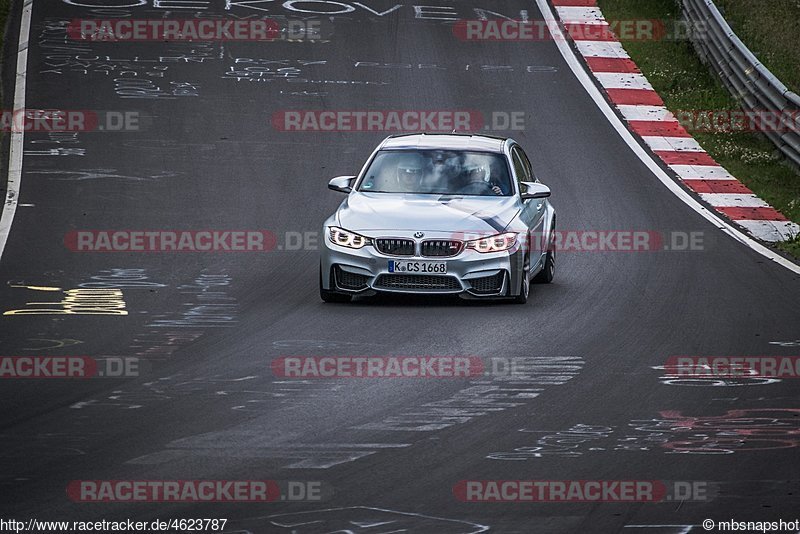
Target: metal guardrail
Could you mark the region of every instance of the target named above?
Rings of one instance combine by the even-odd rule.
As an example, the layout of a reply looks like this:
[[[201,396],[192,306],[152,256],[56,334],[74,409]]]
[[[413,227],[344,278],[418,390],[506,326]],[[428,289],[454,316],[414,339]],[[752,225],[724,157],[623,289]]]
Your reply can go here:
[[[701,59],[714,70],[745,111],[791,112],[795,118],[800,111],[800,96],[791,91],[764,66],[742,42],[733,31],[712,0],[682,0],[683,14],[692,29],[700,30],[690,32],[692,42]],[[797,125],[786,116],[781,116],[782,128],[763,132],[793,164],[800,168],[800,133],[797,129]]]

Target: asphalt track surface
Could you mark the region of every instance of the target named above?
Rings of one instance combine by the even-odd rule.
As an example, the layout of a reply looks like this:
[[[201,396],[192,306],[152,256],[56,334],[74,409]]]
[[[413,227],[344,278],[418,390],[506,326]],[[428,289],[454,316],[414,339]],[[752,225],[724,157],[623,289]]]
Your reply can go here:
[[[64,20],[98,16],[182,17],[195,11],[134,7],[103,13],[53,0],[35,1],[31,27],[27,108],[134,111],[141,115],[140,131],[81,133],[70,139],[27,134],[20,204],[0,266],[0,301],[4,312],[36,308],[31,302],[59,302],[67,290],[106,280],[123,292],[127,315],[8,314],[0,317],[0,353],[5,356],[46,355],[141,358],[146,369],[139,378],[74,380],[2,380],[0,426],[0,517],[24,519],[228,518],[227,532],[481,532],[686,532],[706,518],[758,521],[798,518],[800,404],[796,380],[669,381],[660,367],[673,355],[791,356],[800,354],[799,278],[724,235],[669,193],[628,149],[570,72],[553,43],[465,43],[453,37],[451,22],[415,16],[473,18],[481,7],[512,17],[542,18],[533,2],[439,2],[440,9],[367,1],[345,14],[321,18],[328,42],[76,44],[63,37]],[[528,305],[472,304],[450,299],[374,298],[343,305],[322,304],[317,295],[318,252],[311,246],[287,251],[286,232],[315,232],[343,198],[325,187],[330,176],[355,173],[384,133],[280,132],[269,123],[274,112],[289,109],[455,109],[526,112],[526,129],[509,133],[525,147],[541,180],[550,186],[562,230],[636,230],[703,233],[703,251],[569,252],[560,253],[555,284],[534,286]],[[493,376],[478,379],[282,380],[271,373],[270,361],[285,355],[466,355],[524,361],[531,373],[516,382]],[[222,503],[83,503],[70,501],[65,490],[72,480],[243,480],[320,481],[330,494],[324,502]],[[698,480],[713,489],[705,500],[650,503],[463,503],[452,492],[459,480]],[[282,248],[266,253],[75,253],[64,246],[65,235],[76,229],[269,229]],[[277,2],[245,5],[212,0],[203,15],[300,17]],[[20,10],[16,5],[4,62],[9,82]],[[158,94],[121,90],[123,78],[151,80]],[[244,76],[240,66],[270,67]],[[434,413],[437,400],[457,411]],[[305,9],[332,9],[331,5],[304,3]],[[61,288],[49,292],[19,286]]]

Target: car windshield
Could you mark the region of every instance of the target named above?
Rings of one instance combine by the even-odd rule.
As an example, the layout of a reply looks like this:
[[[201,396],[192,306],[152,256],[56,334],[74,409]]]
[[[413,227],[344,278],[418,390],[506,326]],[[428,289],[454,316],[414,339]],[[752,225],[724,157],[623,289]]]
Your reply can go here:
[[[485,196],[510,196],[513,192],[508,167],[502,154],[483,152],[440,150],[385,150],[379,152],[371,163],[358,188],[362,192],[437,194]]]

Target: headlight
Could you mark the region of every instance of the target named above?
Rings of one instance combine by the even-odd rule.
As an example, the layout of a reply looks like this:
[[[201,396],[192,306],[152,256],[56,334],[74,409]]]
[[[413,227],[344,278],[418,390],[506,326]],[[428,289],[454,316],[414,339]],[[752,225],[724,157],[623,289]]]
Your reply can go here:
[[[331,242],[337,245],[355,249],[359,249],[371,243],[371,239],[367,237],[348,231],[338,227],[329,227],[328,237]]]
[[[498,252],[507,250],[513,247],[517,242],[518,233],[511,232],[467,242],[465,248],[476,250],[477,252],[484,253]]]

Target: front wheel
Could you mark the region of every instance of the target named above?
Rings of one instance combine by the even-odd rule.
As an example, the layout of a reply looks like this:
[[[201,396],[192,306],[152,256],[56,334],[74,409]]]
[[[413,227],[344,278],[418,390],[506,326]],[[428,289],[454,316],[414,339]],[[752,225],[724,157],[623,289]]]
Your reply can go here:
[[[519,294],[514,297],[513,302],[516,304],[526,304],[529,296],[530,290],[529,271],[530,273],[530,257],[527,256],[522,269],[521,276],[520,289]]]
[[[556,265],[555,263],[556,259],[555,240],[555,226],[551,227],[550,241],[547,251],[543,268],[534,279],[534,282],[539,283],[551,283],[554,278]]]
[[[323,288],[322,279],[322,268],[320,265],[319,278],[319,291],[321,300],[327,303],[343,303],[350,302],[352,298],[351,295],[343,294],[335,291],[327,290]]]

